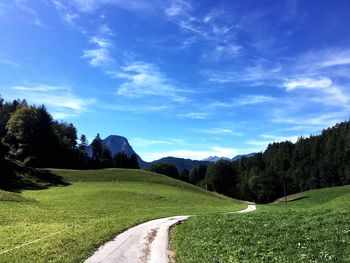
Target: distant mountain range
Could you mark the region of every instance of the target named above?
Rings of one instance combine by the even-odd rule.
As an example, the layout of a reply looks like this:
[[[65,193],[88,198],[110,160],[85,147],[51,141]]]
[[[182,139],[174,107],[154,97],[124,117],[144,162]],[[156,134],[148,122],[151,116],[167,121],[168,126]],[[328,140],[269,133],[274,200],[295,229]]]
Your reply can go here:
[[[247,158],[254,156],[257,153],[251,153],[243,155],[238,155],[234,157],[231,159],[227,157],[225,157],[211,156],[207,158],[202,160],[202,161],[215,162],[219,161],[220,160],[235,161],[239,160],[244,157]]]
[[[209,157],[204,159],[201,161],[216,162],[220,160],[226,160],[230,161],[232,159],[225,157],[211,156]]]
[[[194,167],[201,165],[208,165],[213,162],[221,160],[225,160],[232,161],[238,160],[243,157],[250,157],[256,154],[252,153],[245,155],[238,155],[231,159],[226,157],[211,156],[203,160],[194,160],[182,158],[172,157],[166,157],[150,162],[145,162],[133,149],[126,138],[121,136],[115,135],[111,135],[106,138],[102,140],[102,144],[106,146],[110,149],[112,156],[119,152],[125,152],[129,157],[134,153],[137,157],[140,168],[146,169],[150,167],[151,165],[161,163],[170,163],[176,166],[180,172],[185,169],[190,170]],[[88,148],[88,152],[89,156],[92,156],[92,150],[91,145]]]

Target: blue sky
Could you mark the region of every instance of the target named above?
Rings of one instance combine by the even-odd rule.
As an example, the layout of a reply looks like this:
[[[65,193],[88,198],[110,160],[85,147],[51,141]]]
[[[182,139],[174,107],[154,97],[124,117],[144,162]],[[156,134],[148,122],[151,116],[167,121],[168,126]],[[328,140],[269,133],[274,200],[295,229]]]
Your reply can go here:
[[[56,119],[74,123],[80,133],[85,133],[91,142],[98,131],[103,138],[111,134],[126,136],[135,150],[147,161],[166,156],[186,157],[194,159],[202,159],[212,155],[232,157],[236,155],[264,150],[270,142],[287,140],[296,141],[298,137],[319,134],[323,129],[349,118],[350,102],[350,2],[346,0],[273,1],[269,0],[232,1],[144,0],[60,0],[14,1],[0,0],[0,94],[6,100],[25,98],[32,104],[45,104]]]

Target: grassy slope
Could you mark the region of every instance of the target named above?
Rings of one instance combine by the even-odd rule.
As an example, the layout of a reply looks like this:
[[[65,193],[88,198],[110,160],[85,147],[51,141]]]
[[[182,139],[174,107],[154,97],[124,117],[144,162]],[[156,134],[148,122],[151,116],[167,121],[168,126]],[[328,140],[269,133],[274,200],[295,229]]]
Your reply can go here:
[[[343,186],[309,191],[297,196],[293,196],[296,200],[288,202],[288,209],[285,208],[283,203],[259,206],[257,211],[249,214],[245,214],[201,216],[192,218],[176,228],[172,232],[172,247],[177,252],[176,263],[199,262],[284,262],[350,262],[350,186]]]
[[[137,170],[108,169],[96,171],[50,170],[54,174],[60,176],[72,184],[68,186],[54,187],[43,190],[26,190],[20,194],[0,191],[0,262],[80,262],[88,256],[100,245],[120,232],[136,224],[154,218],[182,214],[195,214],[242,209],[245,205],[228,198],[215,195],[193,186],[164,176]],[[44,239],[26,246],[11,250],[17,246],[45,237]]]

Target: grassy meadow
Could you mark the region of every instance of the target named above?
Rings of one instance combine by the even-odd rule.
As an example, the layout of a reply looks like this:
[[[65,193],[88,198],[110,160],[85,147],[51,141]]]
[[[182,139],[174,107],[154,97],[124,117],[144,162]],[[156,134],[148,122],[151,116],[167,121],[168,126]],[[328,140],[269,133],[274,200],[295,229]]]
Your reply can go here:
[[[81,171],[73,170],[52,170],[51,173],[70,183],[68,186],[58,186],[40,190],[25,190],[20,193],[0,191],[0,262],[81,262],[103,243],[129,227],[150,219],[174,215],[187,214],[204,214],[238,210],[246,207],[244,203],[228,198],[207,192],[199,188],[165,176],[138,170],[114,169]]]
[[[258,211],[246,214],[227,214],[192,217],[187,221],[172,230],[172,248],[176,253],[176,263],[199,262],[208,263],[253,262],[350,262],[350,186],[343,186],[309,191],[298,195],[294,195],[289,198],[287,209],[282,201],[274,204],[258,206]]]

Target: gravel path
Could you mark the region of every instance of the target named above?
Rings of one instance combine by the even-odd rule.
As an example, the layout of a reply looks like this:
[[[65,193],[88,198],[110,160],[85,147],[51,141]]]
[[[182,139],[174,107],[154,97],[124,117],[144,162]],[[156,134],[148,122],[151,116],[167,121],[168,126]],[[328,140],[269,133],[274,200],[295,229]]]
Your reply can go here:
[[[102,246],[89,258],[84,263],[96,263],[98,262],[105,263],[169,263],[168,255],[169,229],[172,225],[188,219],[189,216],[173,216],[175,217],[170,217],[158,219],[146,222],[129,229],[115,237],[115,238]],[[234,213],[247,213],[256,210],[256,205],[249,205],[246,209]]]

